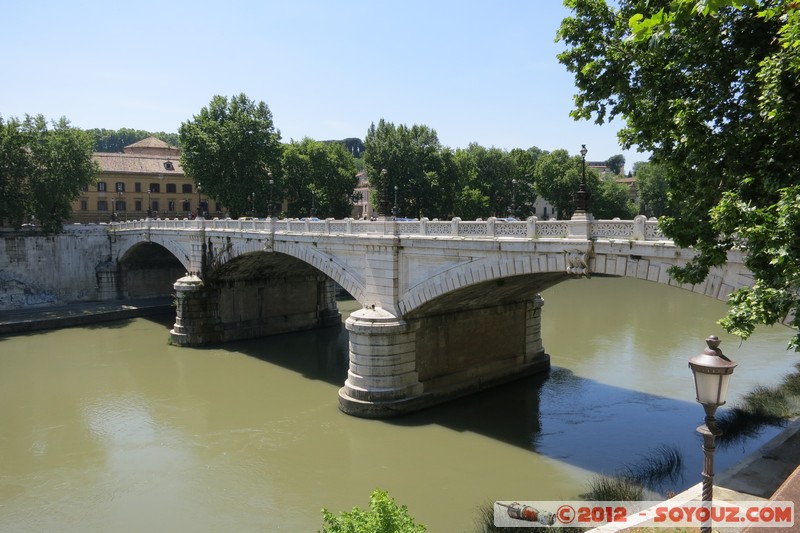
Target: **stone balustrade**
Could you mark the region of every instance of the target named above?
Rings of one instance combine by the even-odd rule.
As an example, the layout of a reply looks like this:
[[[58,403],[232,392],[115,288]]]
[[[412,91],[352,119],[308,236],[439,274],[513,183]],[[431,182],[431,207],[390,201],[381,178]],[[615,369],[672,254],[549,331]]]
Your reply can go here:
[[[284,219],[277,220],[245,218],[235,219],[144,219],[110,224],[116,231],[150,229],[167,230],[171,229],[180,230],[203,229],[207,231],[242,231],[336,235],[390,235],[465,238],[537,239],[563,239],[577,234],[573,229],[573,220],[538,220],[535,216],[523,221],[510,221],[491,217],[486,220],[466,221],[456,218],[449,221],[430,220],[426,218],[416,221],[370,221],[351,219],[338,220],[330,219],[316,221]],[[594,220],[590,222],[590,239],[661,241],[670,241],[661,232],[655,219],[647,220],[642,215],[633,220]]]

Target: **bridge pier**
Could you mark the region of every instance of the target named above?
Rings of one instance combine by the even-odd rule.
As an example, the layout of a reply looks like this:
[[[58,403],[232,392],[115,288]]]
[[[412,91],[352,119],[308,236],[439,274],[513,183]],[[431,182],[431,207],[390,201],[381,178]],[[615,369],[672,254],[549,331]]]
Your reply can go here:
[[[340,409],[348,414],[368,418],[390,417],[414,411],[521,377],[549,370],[550,360],[543,347],[541,336],[541,309],[544,301],[537,295],[532,301],[405,319],[399,318],[380,308],[355,311],[345,323],[350,335],[350,365],[346,382],[339,392]]]
[[[176,300],[176,322],[170,333],[173,344],[185,346],[195,346],[251,338],[322,327],[339,326],[342,320],[335,299],[335,284],[325,276],[299,276],[280,281],[260,279],[236,279],[207,283],[196,275],[189,275],[178,280],[174,285]]]

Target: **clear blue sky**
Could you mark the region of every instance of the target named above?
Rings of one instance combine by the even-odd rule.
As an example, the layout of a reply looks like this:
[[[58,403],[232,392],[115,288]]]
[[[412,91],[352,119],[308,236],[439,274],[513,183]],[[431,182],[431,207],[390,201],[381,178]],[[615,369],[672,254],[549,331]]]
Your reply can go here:
[[[189,120],[216,95],[247,94],[252,100],[267,102],[284,141],[309,137],[320,140],[365,136],[369,125],[383,118],[396,124],[424,124],[436,130],[443,145],[458,148],[476,142],[486,147],[564,149],[575,155],[585,142],[590,160],[603,160],[622,152],[628,169],[649,155],[621,149],[616,138],[619,122],[600,126],[568,117],[575,91],[572,77],[555,58],[562,45],[553,41],[560,22],[568,13],[559,0],[520,0],[492,2],[423,0],[337,2],[329,0],[112,2],[30,0],[4,3],[2,8],[0,114],[5,118],[41,113],[48,118],[67,117],[75,127],[176,132],[182,122]]]

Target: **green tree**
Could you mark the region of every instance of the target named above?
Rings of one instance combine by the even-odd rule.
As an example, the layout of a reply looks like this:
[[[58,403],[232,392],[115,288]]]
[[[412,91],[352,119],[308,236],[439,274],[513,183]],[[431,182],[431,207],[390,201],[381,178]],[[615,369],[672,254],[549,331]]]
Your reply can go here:
[[[445,192],[451,188],[451,176],[442,159],[442,148],[435,130],[424,125],[398,126],[381,119],[377,125],[371,124],[364,142],[365,149],[363,157],[373,193],[372,197],[380,213],[390,214],[397,198],[398,215],[412,217],[426,216],[430,218],[446,216],[448,203],[452,206],[452,200]]]
[[[692,247],[700,253],[684,268],[671,271],[680,282],[699,283],[707,276],[710,268],[725,263],[728,250],[735,246],[746,246],[746,264],[754,275],[754,286],[733,293],[724,327],[746,338],[758,323],[773,324],[789,314],[796,329],[800,326],[798,279],[800,266],[797,185],[800,181],[800,33],[800,3],[788,0],[740,0],[651,2],[646,0],[621,0],[611,7],[601,0],[566,0],[574,15],[563,20],[557,36],[568,46],[558,59],[574,74],[578,92],[572,117],[600,122],[619,115],[626,122],[618,137],[625,148],[635,145],[652,153],[652,160],[666,169],[672,213],[662,218],[662,228],[680,247]],[[800,350],[800,333],[796,333],[791,344]]]
[[[464,220],[473,220],[478,218],[490,216],[491,212],[490,204],[491,200],[478,179],[478,167],[472,152],[464,149],[457,149],[453,154],[452,160],[458,179],[457,191],[455,197],[454,214]]]
[[[356,166],[354,158],[344,145],[336,142],[330,143],[319,142],[306,138],[299,142],[293,141],[284,147],[282,161],[285,177],[285,187],[289,216],[296,217],[312,216],[343,218],[351,215],[353,204],[353,193],[358,181],[356,177]]]
[[[514,182],[518,177],[515,161],[508,152],[495,147],[486,148],[476,143],[471,143],[466,151],[472,159],[474,166],[473,177],[470,181],[470,185],[489,198],[488,212],[483,215],[502,217],[516,216],[516,207],[520,205],[517,200]],[[520,186],[520,194],[522,194],[521,185]]]
[[[151,136],[156,137],[166,142],[172,146],[179,146],[179,137],[177,133],[156,132],[156,133],[128,128],[122,128],[118,130],[102,129],[94,128],[94,129],[85,130],[92,135],[94,139],[94,151],[98,152],[121,153],[124,147]]]
[[[637,185],[639,191],[640,211],[649,216],[661,217],[670,213],[668,206],[668,184],[665,169],[659,165],[649,162],[635,165],[635,174]]]
[[[27,116],[22,122],[13,117],[5,122],[0,118],[0,224],[7,222],[17,229],[32,216],[41,224],[44,231],[51,233],[60,231],[71,212],[71,202],[80,195],[81,190],[94,182],[99,169],[92,157],[92,137],[84,131],[70,127],[65,117],[51,123],[51,128],[42,115]]]
[[[624,168],[625,163],[625,159],[622,154],[618,154],[611,157],[605,162],[607,167],[610,169],[613,174],[617,175],[622,173]]]
[[[567,151],[563,149],[559,149],[545,154],[538,159],[534,172],[534,183],[539,194],[552,204],[558,214],[559,219],[569,219],[574,212],[573,195],[579,188],[581,176],[581,160],[579,156],[570,157]]]
[[[269,179],[275,179],[274,192],[281,191],[281,153],[280,132],[274,128],[272,114],[265,102],[254,103],[243,93],[229,99],[218,95],[191,120],[181,124],[179,131],[181,149],[181,162],[185,172],[197,183],[202,185],[204,193],[224,204],[235,218],[250,211],[255,202],[257,214],[264,212],[270,193]]]
[[[324,524],[321,533],[422,533],[426,531],[426,527],[421,524],[416,524],[413,518],[409,514],[406,506],[398,506],[386,491],[377,489],[370,495],[370,509],[366,511],[354,506],[352,511],[342,512],[338,517],[326,509],[322,509]]]
[[[532,147],[525,150],[517,148],[511,150],[509,154],[514,163],[515,171],[515,179],[517,180],[516,191],[516,195],[517,215],[521,218],[526,218],[532,214],[533,206],[538,196],[535,187],[535,168],[538,160],[545,152],[537,147]]]
[[[587,186],[592,196],[591,213],[597,219],[612,219],[616,217],[629,220],[636,216],[637,208],[631,199],[628,187],[618,182],[612,177],[602,179],[593,172],[587,175]]]

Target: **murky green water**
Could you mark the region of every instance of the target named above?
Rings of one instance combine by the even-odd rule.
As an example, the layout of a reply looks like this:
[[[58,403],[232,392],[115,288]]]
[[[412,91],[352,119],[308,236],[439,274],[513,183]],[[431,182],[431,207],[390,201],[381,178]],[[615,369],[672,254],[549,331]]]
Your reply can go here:
[[[495,500],[576,499],[596,472],[612,472],[637,461],[660,444],[674,445],[684,454],[684,478],[664,487],[678,490],[698,482],[702,456],[694,429],[702,420],[702,407],[694,402],[691,376],[685,360],[703,349],[705,336],[722,331],[714,322],[724,311],[724,304],[673,288],[634,280],[599,278],[566,282],[545,292],[543,335],[554,371],[400,419],[381,421],[355,419],[337,411],[337,391],[346,377],[346,332],[331,330],[234,343],[211,349],[178,348],[167,345],[169,322],[138,319],[111,324],[0,338],[0,531],[131,531],[315,531],[321,527],[321,507],[338,511],[366,505],[373,488],[384,488],[432,532],[472,531],[478,504]],[[757,384],[769,384],[790,370],[798,356],[785,350],[788,329],[764,329],[744,345],[722,334],[724,352],[740,364],[731,384],[730,404]],[[736,461],[774,434],[774,429],[755,439],[717,452],[717,472]],[[341,305],[352,311],[353,301]]]

